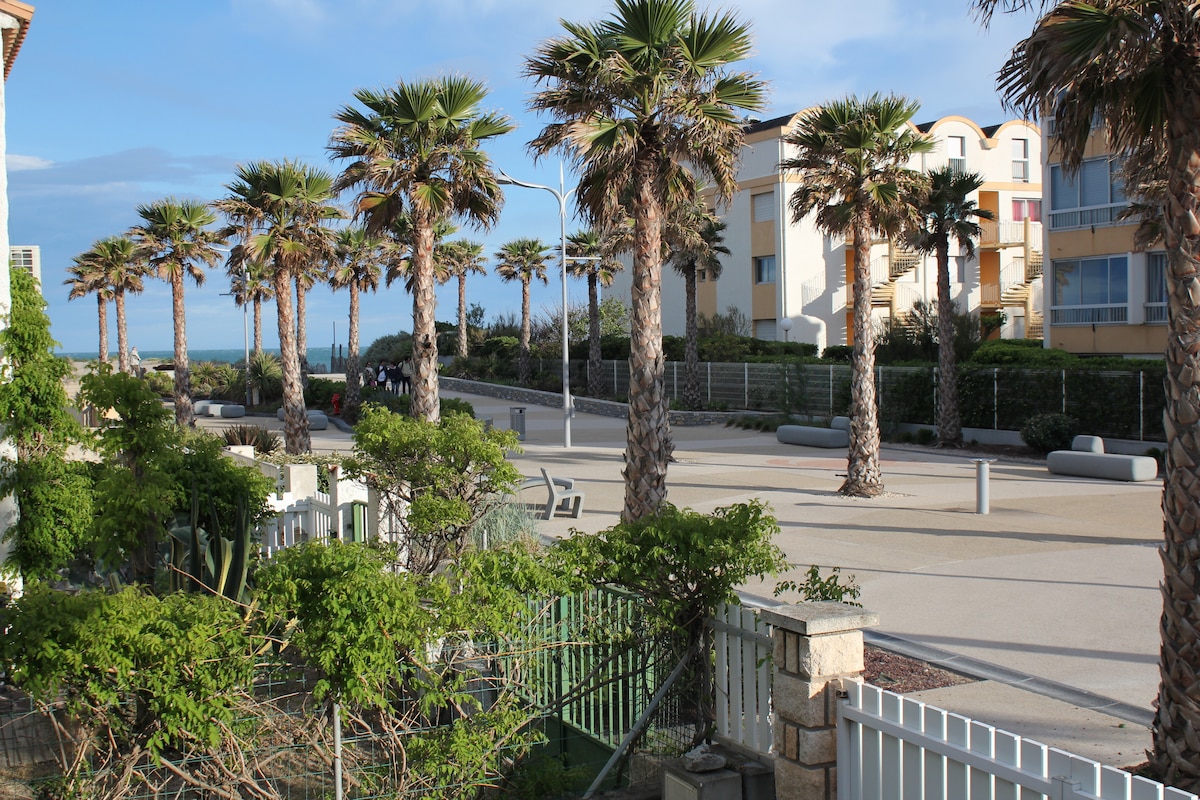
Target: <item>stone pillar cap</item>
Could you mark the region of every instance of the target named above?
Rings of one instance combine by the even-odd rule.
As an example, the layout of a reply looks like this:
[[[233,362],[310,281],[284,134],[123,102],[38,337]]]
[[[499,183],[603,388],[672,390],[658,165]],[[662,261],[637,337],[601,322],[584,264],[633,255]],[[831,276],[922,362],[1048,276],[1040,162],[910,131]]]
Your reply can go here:
[[[760,609],[760,618],[773,626],[803,635],[829,634],[861,629],[879,624],[878,614],[859,607],[833,601],[792,604]]]

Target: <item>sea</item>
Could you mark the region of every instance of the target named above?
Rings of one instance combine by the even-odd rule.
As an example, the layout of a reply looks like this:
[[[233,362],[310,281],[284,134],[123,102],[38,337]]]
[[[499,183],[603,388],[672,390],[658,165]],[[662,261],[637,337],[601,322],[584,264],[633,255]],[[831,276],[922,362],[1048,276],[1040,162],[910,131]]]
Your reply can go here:
[[[239,363],[245,358],[244,348],[232,349],[188,349],[189,363],[194,364],[198,362]],[[308,361],[313,372],[321,372],[316,367],[330,364],[331,351],[329,347],[308,348]],[[144,362],[171,362],[175,356],[173,350],[143,350],[139,347],[139,354]],[[96,360],[99,354],[96,350],[84,352],[58,352],[57,355],[73,360],[86,361]],[[281,352],[276,348],[264,348],[265,351],[278,356]],[[116,362],[117,352],[111,349],[109,357],[111,361]]]

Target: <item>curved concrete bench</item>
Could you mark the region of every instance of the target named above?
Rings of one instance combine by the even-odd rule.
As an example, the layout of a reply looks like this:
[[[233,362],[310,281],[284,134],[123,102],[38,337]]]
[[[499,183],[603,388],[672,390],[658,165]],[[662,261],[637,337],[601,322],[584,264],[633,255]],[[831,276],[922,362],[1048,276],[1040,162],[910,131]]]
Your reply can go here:
[[[223,418],[240,418],[245,416],[245,409],[243,405],[237,404],[224,404],[219,407],[219,416]]]
[[[777,430],[777,440],[782,443],[806,446],[829,448],[848,447],[848,434],[846,430],[835,428],[825,428],[796,425],[781,425]]]
[[[206,409],[206,415],[210,417],[221,417],[222,415],[221,409],[224,407],[224,403],[218,401],[214,401],[209,403]]]
[[[1050,473],[1135,482],[1152,480],[1157,478],[1159,470],[1157,460],[1151,457],[1076,450],[1061,450],[1049,453],[1047,457],[1047,467]]]
[[[208,416],[209,412],[209,408],[213,405],[213,401],[209,400],[196,400],[193,405],[193,414],[196,416]]]
[[[307,417],[310,430],[323,430],[327,429],[329,424],[327,415],[320,411],[307,411]]]

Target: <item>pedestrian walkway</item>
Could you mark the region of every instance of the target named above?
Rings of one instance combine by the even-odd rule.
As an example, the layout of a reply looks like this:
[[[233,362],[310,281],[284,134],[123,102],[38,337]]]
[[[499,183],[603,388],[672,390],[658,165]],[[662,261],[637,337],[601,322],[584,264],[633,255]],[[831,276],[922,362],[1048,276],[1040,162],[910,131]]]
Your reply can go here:
[[[810,564],[841,567],[862,586],[861,603],[881,617],[876,632],[928,659],[947,658],[950,666],[991,676],[992,680],[922,693],[919,697],[937,705],[1112,765],[1137,764],[1150,744],[1147,728],[1157,684],[1161,518],[1159,482],[1131,484],[1050,475],[1041,464],[1000,460],[991,466],[991,514],[976,515],[975,468],[968,454],[884,447],[882,465],[887,494],[873,499],[850,499],[836,493],[846,470],[845,452],[778,444],[774,435],[718,426],[673,427],[675,453],[667,478],[669,502],[702,511],[759,497],[772,507],[782,529],[776,541],[796,568],[778,578],[801,579]],[[587,496],[582,518],[538,522],[545,535],[564,536],[573,528],[594,533],[617,523],[623,506],[625,421],[580,413],[572,421],[572,448],[563,448],[563,410],[526,405],[523,452],[511,458],[525,476],[537,476],[543,466],[554,476],[574,479]],[[477,416],[507,428],[512,403],[494,398],[452,393],[474,404]],[[349,450],[351,436],[333,429],[312,433],[315,450]],[[743,587],[754,595],[770,598],[774,582]],[[531,503],[544,497],[544,488],[525,491]]]

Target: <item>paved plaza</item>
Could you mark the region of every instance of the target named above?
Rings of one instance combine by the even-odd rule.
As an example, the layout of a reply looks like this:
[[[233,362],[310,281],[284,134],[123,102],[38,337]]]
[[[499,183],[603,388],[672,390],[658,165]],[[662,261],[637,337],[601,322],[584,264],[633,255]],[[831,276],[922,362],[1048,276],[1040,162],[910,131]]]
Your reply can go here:
[[[1157,688],[1161,513],[1161,482],[1133,484],[1049,475],[1043,464],[1002,459],[991,465],[991,514],[976,514],[975,466],[967,453],[885,447],[881,455],[887,494],[867,501],[836,494],[846,467],[845,452],[779,444],[774,435],[718,426],[674,427],[675,459],[668,471],[669,501],[701,511],[759,497],[772,507],[782,527],[778,542],[796,568],[785,577],[800,579],[809,565],[840,566],[862,586],[862,603],[882,620],[872,634],[895,648],[990,679],[917,695],[928,702],[1116,766],[1140,762],[1150,742],[1147,726]],[[575,528],[593,533],[617,523],[623,503],[624,421],[580,413],[572,421],[572,448],[564,448],[562,409],[526,405],[524,451],[511,457],[523,474],[536,477],[543,466],[554,476],[573,478],[586,494],[583,517],[539,522],[543,534],[560,537]],[[508,427],[511,402],[448,392],[472,402],[478,416]],[[348,450],[350,435],[332,428],[312,434],[315,450]],[[744,588],[748,594],[771,599],[773,580]],[[528,502],[544,501],[545,489],[525,491]],[[218,429],[229,422],[213,419],[201,423]],[[280,426],[272,417],[245,421]]]

